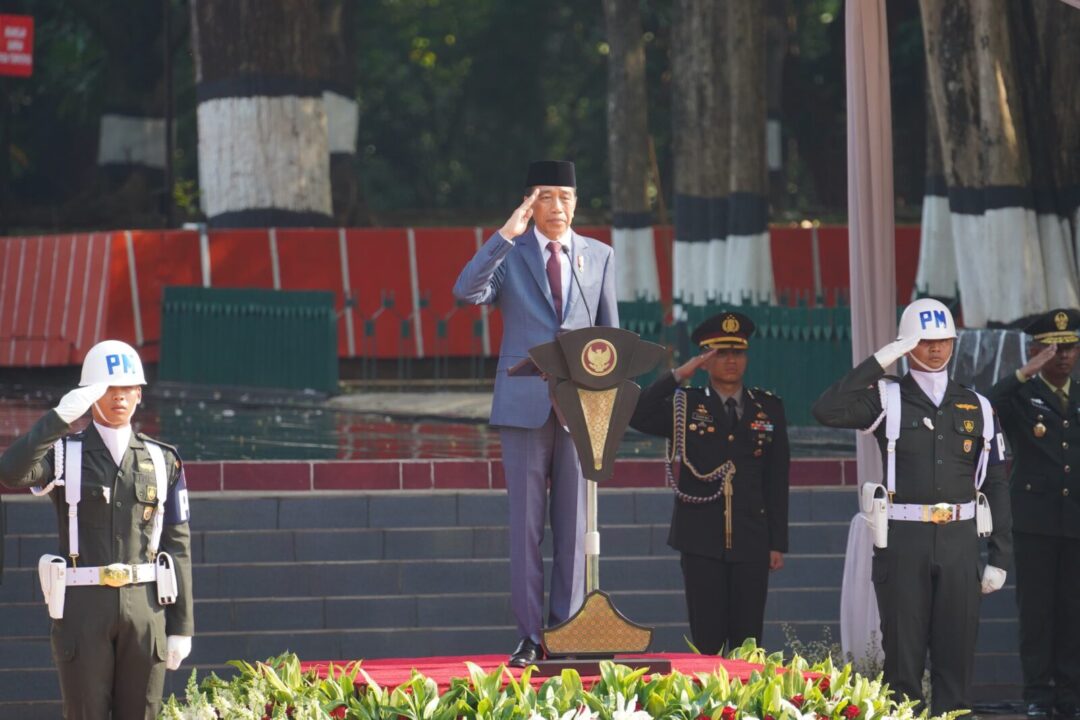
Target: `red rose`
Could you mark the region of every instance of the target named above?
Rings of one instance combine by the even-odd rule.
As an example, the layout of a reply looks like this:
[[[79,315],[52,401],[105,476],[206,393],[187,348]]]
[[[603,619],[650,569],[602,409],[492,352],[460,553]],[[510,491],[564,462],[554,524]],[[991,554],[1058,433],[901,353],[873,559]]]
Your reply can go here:
[[[853,704],[849,704],[844,708],[843,713],[845,717],[849,720],[853,720],[860,715],[860,711],[858,707]]]
[[[819,689],[823,692],[828,692],[831,686],[829,677],[825,676],[820,679],[819,685]]]
[[[804,698],[802,694],[797,694],[791,698],[790,702],[797,708],[801,708],[804,702]]]
[[[700,714],[697,718],[696,720],[711,720],[710,716],[706,714]]]
[[[345,719],[347,710],[346,706],[342,705],[343,706],[339,706],[329,713],[331,718],[334,718],[338,720]]]
[[[774,716],[766,714],[763,719],[764,720],[775,720]]]
[[[730,706],[725,706],[722,711],[721,716],[721,720],[735,720],[737,713],[737,708]]]

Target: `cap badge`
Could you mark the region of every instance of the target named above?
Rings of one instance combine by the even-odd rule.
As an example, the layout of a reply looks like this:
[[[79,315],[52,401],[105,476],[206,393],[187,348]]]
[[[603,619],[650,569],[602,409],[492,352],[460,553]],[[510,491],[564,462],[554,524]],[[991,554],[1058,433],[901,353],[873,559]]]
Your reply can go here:
[[[727,333],[734,333],[739,332],[740,324],[737,318],[731,315],[727,315],[723,320],[721,326],[722,330]]]
[[[1054,322],[1057,330],[1062,331],[1066,329],[1068,324],[1068,317],[1066,313],[1062,311],[1060,311],[1054,315]]]

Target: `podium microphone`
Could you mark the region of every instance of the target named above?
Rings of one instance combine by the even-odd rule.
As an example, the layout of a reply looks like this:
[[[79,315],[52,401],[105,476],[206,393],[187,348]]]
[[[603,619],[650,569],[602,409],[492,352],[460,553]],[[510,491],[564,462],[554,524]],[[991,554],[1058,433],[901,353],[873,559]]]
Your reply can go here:
[[[568,256],[568,261],[570,262],[571,274],[577,287],[579,293],[586,308],[590,328],[595,326],[593,315],[591,309],[588,304],[587,299],[584,293],[574,265],[574,259],[570,252],[570,248],[560,243],[561,250]]]

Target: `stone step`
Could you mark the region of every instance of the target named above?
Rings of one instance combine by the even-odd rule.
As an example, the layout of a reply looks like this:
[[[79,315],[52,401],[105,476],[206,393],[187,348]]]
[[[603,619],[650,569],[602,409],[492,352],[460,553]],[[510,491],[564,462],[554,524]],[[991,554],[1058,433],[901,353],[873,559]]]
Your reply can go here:
[[[194,563],[307,562],[388,559],[474,559],[507,557],[509,532],[506,527],[444,527],[440,528],[249,530],[196,531],[192,533],[192,559]],[[601,546],[604,557],[661,555],[674,557],[678,554],[667,545],[669,525],[665,524],[612,525],[601,528]],[[848,529],[847,522],[791,523],[789,542],[791,549],[800,554],[841,554],[845,551]],[[57,552],[56,533],[13,534],[6,537],[5,560],[8,567],[36,568],[40,555]],[[551,555],[551,537],[547,533],[543,547],[545,555]]]
[[[193,531],[356,528],[491,527],[506,526],[507,512],[505,491],[380,492],[364,493],[319,492],[272,495],[233,493],[191,493]],[[600,525],[668,524],[674,496],[667,490],[620,490],[599,492],[598,515]],[[794,523],[819,522],[848,522],[858,507],[854,489],[841,488],[793,488],[790,495],[789,520]],[[6,498],[4,504],[7,532],[11,535],[52,533],[56,530],[56,514],[49,499],[18,495]]]

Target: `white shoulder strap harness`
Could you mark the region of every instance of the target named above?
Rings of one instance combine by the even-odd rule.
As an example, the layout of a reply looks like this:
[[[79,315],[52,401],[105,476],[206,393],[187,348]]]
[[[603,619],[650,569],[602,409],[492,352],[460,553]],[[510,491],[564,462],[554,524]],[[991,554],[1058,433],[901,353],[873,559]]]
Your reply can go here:
[[[883,400],[886,429],[887,451],[886,486],[890,498],[895,492],[896,443],[900,435],[901,417],[901,406],[900,385],[897,381],[884,379],[879,382],[879,388]],[[974,485],[976,491],[980,490],[985,480],[989,463],[989,458],[994,438],[994,419],[990,403],[984,396],[975,392],[980,404],[983,417],[983,446],[976,466]],[[871,429],[875,429],[880,422],[880,416]]]
[[[44,488],[32,488],[32,493],[37,496],[46,495],[56,486],[64,487],[68,513],[69,554],[74,564],[79,556],[78,508],[81,498],[82,441],[73,439],[59,439],[54,446],[54,478]],[[160,541],[163,530],[164,506],[168,490],[167,469],[161,447],[154,442],[144,441],[155,471],[156,498],[157,502],[149,546],[151,554],[156,555],[160,546]]]

